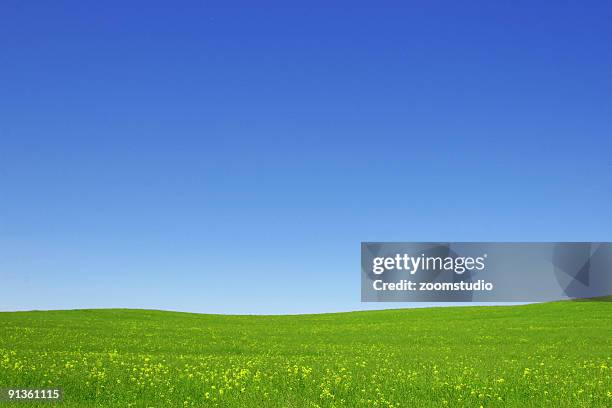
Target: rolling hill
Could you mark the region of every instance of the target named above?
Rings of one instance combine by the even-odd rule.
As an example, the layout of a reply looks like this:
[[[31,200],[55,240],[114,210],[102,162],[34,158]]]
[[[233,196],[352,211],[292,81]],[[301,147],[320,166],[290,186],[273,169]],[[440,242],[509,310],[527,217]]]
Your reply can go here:
[[[263,316],[207,315],[159,311],[118,309],[16,312],[0,312],[0,387],[35,388],[63,388],[65,400],[55,405],[65,407],[123,406],[128,407],[189,407],[193,406],[264,407],[428,407],[576,406],[595,407],[612,406],[612,303],[604,301],[568,301],[517,306],[459,307],[373,311],[315,315]],[[0,403],[6,406],[31,406],[35,403]],[[37,405],[48,407],[56,403],[43,402]]]

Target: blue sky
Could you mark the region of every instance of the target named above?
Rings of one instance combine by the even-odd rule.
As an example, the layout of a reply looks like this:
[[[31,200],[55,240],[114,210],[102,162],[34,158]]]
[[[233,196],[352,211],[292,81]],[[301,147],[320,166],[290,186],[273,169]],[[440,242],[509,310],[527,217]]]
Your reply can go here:
[[[351,2],[330,7],[308,1],[290,8],[272,2],[253,7],[251,2],[136,3],[30,2],[6,1],[0,9],[0,310],[102,307],[133,307],[221,313],[297,313],[363,309],[399,305],[360,303],[360,241],[609,241],[612,228],[612,25],[612,7],[604,2],[514,2],[505,4],[441,2],[379,3],[379,8]]]

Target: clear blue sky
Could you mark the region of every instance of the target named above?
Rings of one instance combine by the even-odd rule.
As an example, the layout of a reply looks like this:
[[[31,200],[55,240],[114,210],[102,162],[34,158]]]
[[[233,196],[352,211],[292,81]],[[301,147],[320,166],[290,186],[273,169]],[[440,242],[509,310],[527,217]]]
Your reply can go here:
[[[220,2],[38,2],[2,1],[0,11],[0,310],[101,307],[134,307],[222,313],[285,313],[333,311],[392,306],[360,303],[360,241],[545,240],[611,240],[612,223],[612,7],[609,2],[438,2],[382,3],[370,8],[353,1],[332,8],[305,1],[302,7],[280,7],[278,3],[253,4]]]

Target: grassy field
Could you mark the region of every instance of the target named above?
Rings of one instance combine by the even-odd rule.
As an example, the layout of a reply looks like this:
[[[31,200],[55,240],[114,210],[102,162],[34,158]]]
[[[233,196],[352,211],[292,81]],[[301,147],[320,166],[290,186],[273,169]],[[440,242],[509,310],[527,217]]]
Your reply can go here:
[[[57,406],[74,407],[177,407],[200,406],[259,407],[426,407],[430,406],[515,407],[612,407],[612,302],[579,302],[575,301],[504,307],[457,307],[292,316],[224,316],[136,310],[88,310],[0,313],[0,387],[63,387],[66,399]],[[32,404],[0,402],[0,406],[26,406]]]

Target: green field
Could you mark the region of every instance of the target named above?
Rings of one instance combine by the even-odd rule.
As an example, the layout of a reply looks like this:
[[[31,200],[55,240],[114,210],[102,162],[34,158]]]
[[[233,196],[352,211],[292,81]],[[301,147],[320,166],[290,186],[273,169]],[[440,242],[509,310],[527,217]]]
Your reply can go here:
[[[0,313],[0,387],[62,387],[66,398],[57,406],[76,407],[176,407],[201,406],[258,407],[426,407],[430,406],[515,407],[608,407],[612,406],[612,303],[570,301],[519,306],[432,308],[290,316],[225,316],[137,310],[90,310]],[[0,402],[0,406],[26,406],[32,404]]]

